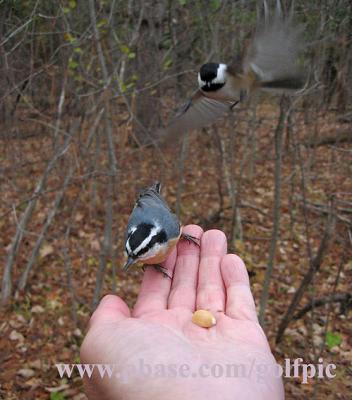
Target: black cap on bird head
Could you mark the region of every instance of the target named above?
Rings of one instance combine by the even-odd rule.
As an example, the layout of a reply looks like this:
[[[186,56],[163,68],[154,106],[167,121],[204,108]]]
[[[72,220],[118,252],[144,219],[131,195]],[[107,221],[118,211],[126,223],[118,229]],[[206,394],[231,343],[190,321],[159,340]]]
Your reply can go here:
[[[199,87],[204,91],[214,91],[218,90],[223,87],[226,82],[226,72],[227,68],[226,64],[212,63],[207,63],[202,66],[198,74],[198,79]]]

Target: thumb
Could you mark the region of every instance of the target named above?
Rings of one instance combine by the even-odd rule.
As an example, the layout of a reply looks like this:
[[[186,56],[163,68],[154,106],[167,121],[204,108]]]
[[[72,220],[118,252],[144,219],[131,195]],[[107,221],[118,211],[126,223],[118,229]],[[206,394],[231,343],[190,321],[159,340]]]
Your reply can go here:
[[[113,295],[105,295],[100,302],[97,308],[92,315],[89,324],[89,329],[93,327],[93,326],[97,326],[106,322],[119,322],[119,321],[130,317],[130,311],[127,305],[120,297]]]

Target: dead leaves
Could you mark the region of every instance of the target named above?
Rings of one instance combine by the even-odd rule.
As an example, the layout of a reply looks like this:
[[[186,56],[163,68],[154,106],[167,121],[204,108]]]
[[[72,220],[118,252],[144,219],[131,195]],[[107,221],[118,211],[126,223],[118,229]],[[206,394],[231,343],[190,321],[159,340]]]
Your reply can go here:
[[[24,341],[24,336],[19,332],[15,330],[11,331],[11,332],[9,336],[9,339],[13,341],[17,341],[21,343],[25,342]]]
[[[45,244],[41,247],[40,252],[40,257],[43,258],[44,258],[54,253],[54,247],[50,244]]]

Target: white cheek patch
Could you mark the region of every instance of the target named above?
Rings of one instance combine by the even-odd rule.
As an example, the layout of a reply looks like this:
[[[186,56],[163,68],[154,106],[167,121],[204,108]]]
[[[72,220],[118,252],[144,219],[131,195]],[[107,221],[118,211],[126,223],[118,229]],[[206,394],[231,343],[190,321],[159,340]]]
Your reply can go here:
[[[200,88],[202,88],[202,87],[207,85],[207,83],[201,79],[200,74],[199,72],[198,74],[198,83]]]
[[[227,71],[227,65],[225,64],[219,64],[219,66],[217,70],[217,77],[214,79],[213,79],[211,83],[215,84],[220,83],[218,84],[223,84],[226,82],[227,74],[226,69]]]

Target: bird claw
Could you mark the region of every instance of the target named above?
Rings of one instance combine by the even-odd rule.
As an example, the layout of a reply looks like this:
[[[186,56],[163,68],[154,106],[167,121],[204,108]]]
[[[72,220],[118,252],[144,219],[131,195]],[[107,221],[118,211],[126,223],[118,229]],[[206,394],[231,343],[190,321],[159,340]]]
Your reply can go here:
[[[200,239],[191,235],[186,234],[182,233],[181,236],[181,238],[186,240],[190,243],[192,243],[198,246],[199,248],[200,246]]]
[[[148,265],[143,265],[142,269],[143,269],[144,273],[147,267],[152,267],[157,271],[161,273],[162,273],[163,277],[166,278],[172,279],[172,276],[168,274],[168,270],[160,265],[158,264],[152,264]]]
[[[241,91],[240,98],[240,100],[233,102],[233,103],[230,107],[231,110],[233,110],[236,105],[241,101],[244,99],[244,94],[242,97],[242,92],[244,91]]]

